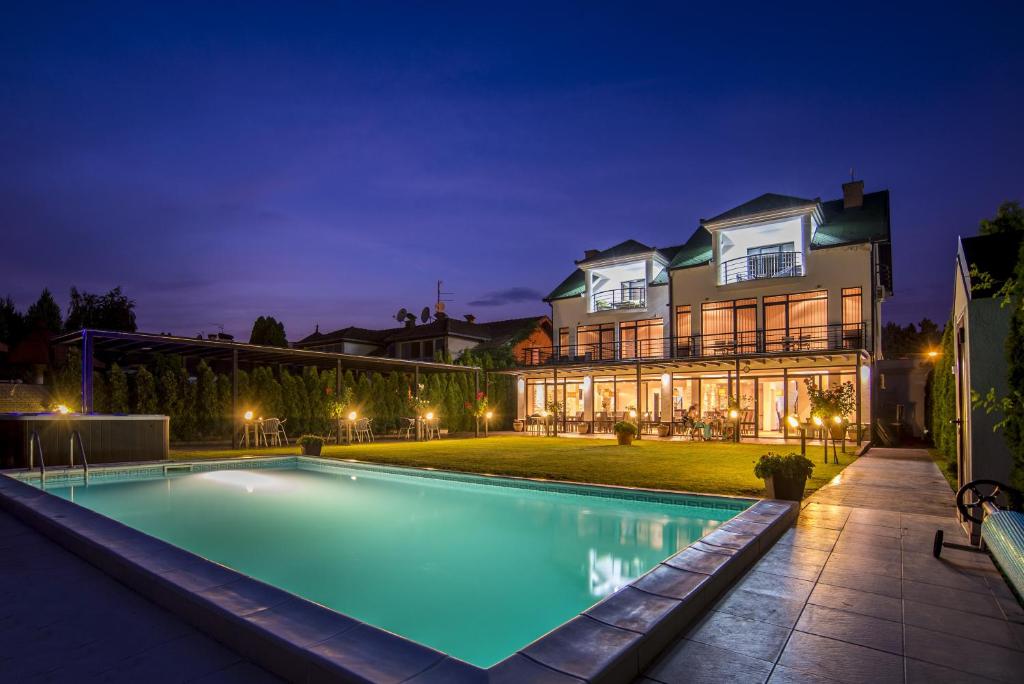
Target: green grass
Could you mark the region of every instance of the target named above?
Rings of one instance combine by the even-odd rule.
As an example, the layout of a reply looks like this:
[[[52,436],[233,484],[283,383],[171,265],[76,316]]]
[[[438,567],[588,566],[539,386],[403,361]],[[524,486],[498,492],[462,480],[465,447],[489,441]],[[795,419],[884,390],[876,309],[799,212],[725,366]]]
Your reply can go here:
[[[739,444],[716,442],[672,442],[641,440],[628,447],[618,446],[613,440],[501,436],[482,439],[450,439],[427,442],[383,442],[345,446],[329,445],[324,447],[322,456],[386,464],[591,483],[731,495],[764,496],[763,482],[753,475],[754,463],[760,455],[769,451],[788,453],[794,445]],[[853,453],[841,454],[839,465],[821,463],[821,446],[809,450],[809,456],[817,465],[806,489],[808,495],[829,481],[854,459]],[[243,451],[221,450],[172,450],[172,459],[226,458],[247,455],[298,454],[298,447]]]
[[[928,452],[934,462],[955,493],[958,489],[958,485],[956,467],[956,462],[948,459],[938,449],[930,448]]]

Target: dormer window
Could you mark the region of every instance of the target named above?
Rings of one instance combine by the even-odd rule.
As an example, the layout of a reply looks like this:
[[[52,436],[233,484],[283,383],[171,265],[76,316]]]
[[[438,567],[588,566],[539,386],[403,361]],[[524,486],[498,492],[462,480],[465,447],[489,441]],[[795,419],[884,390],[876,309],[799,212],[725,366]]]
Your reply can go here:
[[[719,285],[769,278],[804,276],[804,225],[800,216],[781,221],[739,226],[717,230],[719,266]]]
[[[592,268],[588,272],[590,283],[590,311],[594,312],[625,309],[645,309],[647,305],[646,289],[647,281],[647,262],[639,261]]]

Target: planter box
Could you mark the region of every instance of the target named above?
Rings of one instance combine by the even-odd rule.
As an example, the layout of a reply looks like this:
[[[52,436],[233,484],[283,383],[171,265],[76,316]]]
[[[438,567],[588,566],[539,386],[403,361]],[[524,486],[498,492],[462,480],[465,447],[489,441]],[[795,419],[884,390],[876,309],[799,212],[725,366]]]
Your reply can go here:
[[[805,489],[806,482],[806,478],[793,479],[773,476],[764,479],[768,499],[778,499],[792,501],[802,501]]]
[[[634,435],[629,433],[617,433],[616,435],[619,445],[627,446],[631,445],[634,439]]]
[[[317,443],[315,444],[305,444],[301,445],[301,451],[302,455],[320,457],[323,444],[321,443]]]
[[[590,424],[586,422],[580,422],[577,426],[577,430],[579,434],[588,434],[590,431]]]

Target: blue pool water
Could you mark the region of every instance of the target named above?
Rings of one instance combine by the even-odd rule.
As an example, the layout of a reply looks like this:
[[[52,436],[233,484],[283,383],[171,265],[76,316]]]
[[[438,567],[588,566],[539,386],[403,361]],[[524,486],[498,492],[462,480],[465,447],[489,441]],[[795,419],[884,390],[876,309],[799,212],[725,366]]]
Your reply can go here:
[[[746,502],[700,497],[668,496],[624,498],[586,494],[594,489],[560,486],[523,488],[508,480],[467,477],[452,479],[399,469],[379,469],[297,460],[287,468],[232,469],[108,481],[101,474],[85,486],[46,485],[49,491],[178,546],[346,614],[483,667],[490,666],[597,602],[744,509]]]

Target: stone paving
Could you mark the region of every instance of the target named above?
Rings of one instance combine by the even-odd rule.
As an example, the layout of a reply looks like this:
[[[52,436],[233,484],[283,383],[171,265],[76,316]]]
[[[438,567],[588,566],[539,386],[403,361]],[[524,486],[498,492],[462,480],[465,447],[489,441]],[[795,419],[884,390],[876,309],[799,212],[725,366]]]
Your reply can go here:
[[[823,682],[875,683],[1024,682],[1024,611],[988,557],[945,548],[940,560],[930,554],[935,529],[944,529],[946,541],[968,541],[955,519],[952,491],[928,455],[922,450],[872,449],[806,501],[797,524],[680,640],[656,661],[639,681],[645,684],[685,682]]]
[[[93,682],[159,683],[198,682],[205,684],[268,684],[280,681],[255,666],[28,527],[6,513],[0,511],[0,683],[71,682],[82,684]]]

